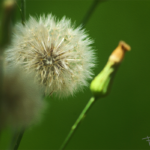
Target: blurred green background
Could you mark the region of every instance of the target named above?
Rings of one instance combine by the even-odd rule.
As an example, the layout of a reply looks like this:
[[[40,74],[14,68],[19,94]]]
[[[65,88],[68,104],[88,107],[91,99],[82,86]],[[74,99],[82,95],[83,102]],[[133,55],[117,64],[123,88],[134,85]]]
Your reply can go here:
[[[97,65],[94,71],[96,76],[102,69],[107,61],[110,54],[116,47],[120,40],[124,40],[131,46],[132,50],[127,53],[116,75],[114,83],[110,94],[105,98],[101,99],[94,104],[82,122],[71,140],[65,149],[137,149],[150,149],[148,141],[141,139],[150,136],[150,45],[150,0],[108,0],[98,5],[85,27],[88,32],[95,42],[92,46],[96,49],[97,61]],[[78,92],[74,97],[70,97],[66,99],[57,99],[54,97],[47,99],[49,106],[48,110],[45,114],[41,123],[28,129],[25,133],[19,149],[26,150],[54,150],[59,148],[77,118],[91,96],[90,88],[85,88],[84,92]],[[65,15],[73,21],[76,21],[76,25],[79,25],[94,0],[26,0],[26,7],[27,19],[29,15],[38,16],[41,14],[46,14],[51,13],[55,15],[60,19]],[[0,149],[2,150],[7,148],[10,136],[10,132],[7,130],[3,132],[0,143]],[[20,14],[18,9],[16,12],[16,21],[20,21]]]

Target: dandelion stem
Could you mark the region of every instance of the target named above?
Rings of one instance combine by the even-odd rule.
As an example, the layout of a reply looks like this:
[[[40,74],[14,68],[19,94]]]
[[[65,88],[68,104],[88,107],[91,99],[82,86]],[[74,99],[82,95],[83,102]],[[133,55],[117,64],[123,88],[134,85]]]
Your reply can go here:
[[[2,89],[3,91],[3,85],[2,87],[3,83],[3,57],[1,52],[0,54],[0,98],[2,99],[3,98],[3,94]],[[1,109],[0,112],[1,114]],[[0,103],[0,105],[1,105],[1,104]]]
[[[92,14],[100,2],[103,2],[107,0],[94,0],[91,6],[84,17],[81,22],[82,26],[83,29],[89,20]]]
[[[12,146],[11,150],[17,150],[20,144],[22,138],[25,131],[25,129],[21,129],[21,131],[19,132],[15,132],[13,136],[12,141],[11,148]],[[15,142],[15,146],[14,144]],[[17,140],[16,141],[16,139],[17,139]]]
[[[11,19],[12,19],[15,8],[15,0],[4,0],[2,4],[2,15],[0,27],[0,97],[2,100],[3,96],[3,91],[2,93],[3,85],[2,87],[3,81],[3,52],[6,45],[10,42],[11,28],[10,23],[11,25]]]
[[[0,27],[0,51],[3,52],[5,46],[10,42],[11,30],[11,21],[14,13],[15,7],[15,0],[4,0],[2,6],[2,15]]]
[[[18,137],[17,138],[16,143],[15,141],[16,137],[16,133],[14,133],[14,138],[12,139],[12,143],[15,143],[14,148],[11,150],[17,150],[19,146],[22,139],[23,135],[25,131],[25,129],[22,129],[19,133]],[[19,8],[21,12],[22,22],[23,25],[25,25],[26,12],[26,8],[25,1],[27,0],[21,0],[21,9]]]
[[[0,129],[0,140],[1,138],[2,131],[0,127]]]
[[[16,130],[14,132],[13,130],[13,134],[12,139],[10,145],[10,150],[12,150],[14,146],[14,142],[15,143],[18,136],[19,131],[18,133]]]
[[[94,0],[93,3],[89,9],[81,22],[82,26],[83,29],[90,18],[95,9],[101,0]]]
[[[22,19],[22,24],[25,25],[26,15],[26,0],[21,0],[21,5]]]
[[[89,109],[90,109],[92,105],[95,101],[96,100],[95,97],[91,97],[91,98],[85,107],[76,121],[72,127],[69,133],[61,146],[59,150],[63,150],[67,145],[72,136],[74,132],[77,128],[79,124],[85,116],[85,115]]]

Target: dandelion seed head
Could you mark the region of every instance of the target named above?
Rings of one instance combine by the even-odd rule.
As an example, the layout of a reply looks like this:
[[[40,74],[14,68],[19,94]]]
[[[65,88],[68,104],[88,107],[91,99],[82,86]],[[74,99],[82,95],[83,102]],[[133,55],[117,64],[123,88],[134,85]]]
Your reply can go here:
[[[93,42],[81,27],[76,28],[72,25],[70,20],[65,17],[60,20],[58,20],[51,14],[47,16],[42,16],[38,19],[31,17],[29,18],[24,27],[20,22],[15,26],[15,30],[13,39],[11,47],[7,49],[6,53],[6,60],[10,65],[17,64],[21,65],[28,72],[35,72],[36,81],[45,88],[45,93],[47,94],[54,93],[58,96],[62,97],[65,96],[72,95],[79,89],[83,89],[81,88],[88,85],[87,80],[91,78],[92,74],[92,69],[94,65],[95,56],[94,58],[94,52],[91,46]]]
[[[24,72],[20,69],[16,68],[12,67],[14,68],[7,68],[4,73],[3,82],[3,98],[0,99],[0,128],[7,127],[5,126],[18,127],[26,127],[38,122],[41,118],[46,106],[45,103],[42,98],[42,91],[33,80],[33,76],[28,74],[22,73]]]

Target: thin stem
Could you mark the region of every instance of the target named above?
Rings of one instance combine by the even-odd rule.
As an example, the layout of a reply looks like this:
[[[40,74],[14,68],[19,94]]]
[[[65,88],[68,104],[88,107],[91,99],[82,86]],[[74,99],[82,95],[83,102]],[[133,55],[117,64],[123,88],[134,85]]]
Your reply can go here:
[[[18,1],[15,1],[18,8],[20,12],[22,18],[22,11],[20,7],[17,2]]]
[[[2,131],[0,127],[0,129],[0,140],[1,138]]]
[[[25,131],[25,129],[22,129],[19,133],[19,134],[18,136],[18,132],[15,132],[13,136],[12,141],[11,147],[14,147],[10,150],[17,150],[20,144],[22,138]],[[16,143],[15,144],[15,145],[12,144]],[[16,139],[17,139],[17,140],[16,141]]]
[[[14,146],[14,142],[15,144],[18,137],[18,133],[19,134],[18,130],[15,129],[15,131],[13,131],[12,140],[11,138],[10,148],[8,149],[13,150]]]
[[[89,9],[81,22],[82,26],[83,29],[89,20],[94,11],[100,2],[103,2],[107,0],[94,0],[93,3]]]
[[[89,9],[81,22],[82,26],[83,29],[90,18],[92,14],[97,6],[99,4],[100,0],[94,0],[93,3]]]
[[[10,43],[11,27],[11,20],[12,20],[15,9],[15,0],[10,0],[8,1],[4,0],[2,4],[2,9],[1,14],[2,12],[2,17],[0,27],[0,98],[2,101],[3,97],[3,52],[6,46],[6,45]],[[0,112],[1,114],[1,109]],[[1,100],[0,102],[1,103]],[[1,107],[1,104],[0,105]]]
[[[15,0],[8,0],[10,1],[4,0],[2,4],[2,17],[0,27],[0,50],[2,53],[6,45],[10,43],[11,31],[11,23],[15,9]]]
[[[0,50],[0,98],[3,99],[3,54]],[[1,106],[1,102],[0,100],[0,104]],[[1,109],[0,112],[1,114]],[[2,49],[2,51],[3,51],[3,50]]]
[[[19,133],[18,137],[16,137],[17,135],[18,134],[14,133],[14,136],[12,140],[12,145],[13,149],[11,150],[17,150],[19,146],[22,139],[23,135],[25,131],[25,129],[22,129]],[[21,0],[21,10],[19,6],[18,6],[20,10],[22,19],[22,24],[25,25],[26,11],[25,1],[26,2],[25,0]],[[14,147],[13,148],[13,143],[15,143]],[[17,139],[17,140],[14,139],[18,138]]]
[[[91,107],[92,105],[95,101],[96,100],[95,97],[92,97],[87,104],[83,110],[74,124],[71,129],[69,133],[61,146],[59,150],[63,150],[66,146],[71,138],[74,132],[77,128],[79,124],[80,123],[87,112]]]
[[[26,0],[21,0],[21,5],[22,19],[22,24],[25,25],[25,22],[26,18],[25,20],[26,16],[26,7],[25,3],[26,5]]]
[[[3,72],[3,52],[2,54],[3,49],[2,52],[0,48],[0,98],[1,100],[0,101],[0,107],[2,102],[3,98],[3,75],[4,77]],[[0,118],[1,116],[2,115],[3,115],[1,108],[1,106],[0,108]],[[1,126],[3,125],[0,125],[0,135],[1,133],[1,129],[2,127]],[[1,122],[1,124],[2,124],[2,123]]]

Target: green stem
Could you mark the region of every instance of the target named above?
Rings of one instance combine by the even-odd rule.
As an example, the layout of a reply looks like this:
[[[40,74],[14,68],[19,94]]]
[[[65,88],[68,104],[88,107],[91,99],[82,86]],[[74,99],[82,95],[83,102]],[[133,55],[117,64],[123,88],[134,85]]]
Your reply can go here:
[[[15,132],[13,136],[11,144],[11,148],[9,149],[13,150],[17,150],[20,144],[22,138],[25,131],[25,129],[23,129],[19,132]],[[15,146],[14,144],[15,142]]]
[[[19,134],[18,130],[15,129],[15,131],[13,131],[12,140],[11,138],[10,148],[8,149],[13,150],[14,146],[14,142],[15,144],[18,137],[18,133]]]
[[[10,43],[11,33],[11,23],[15,9],[15,0],[8,0],[10,1],[4,0],[2,4],[2,15],[0,27],[0,50],[2,53],[6,45]]]
[[[0,50],[0,98],[3,99],[3,54]],[[1,106],[1,102],[0,100],[0,104]],[[0,112],[1,114],[1,109]]]
[[[100,2],[103,2],[107,0],[94,0],[93,3],[89,9],[81,22],[82,26],[83,29],[89,20],[94,11]]]
[[[22,139],[23,135],[25,131],[25,129],[22,129],[19,133],[18,137],[16,132],[15,134],[14,132],[14,136],[12,140],[12,141],[12,145],[13,143],[15,143],[14,147],[13,146],[13,145],[12,146],[13,148],[12,150],[16,150],[17,150],[19,146]],[[26,8],[25,4],[26,0],[21,0],[21,10],[20,8],[22,19],[22,24],[25,25],[26,12]],[[16,139],[18,140],[15,140]]]
[[[15,0],[11,0],[7,1],[8,0],[3,0],[1,13],[2,13],[1,21],[0,26],[0,99],[3,99],[3,52],[6,46],[10,43],[11,29],[11,20],[12,20],[15,9]],[[1,109],[0,112],[1,114]],[[1,103],[1,100],[0,102]],[[1,104],[0,105],[1,107]]]
[[[0,127],[0,129],[0,140],[1,138],[2,131]]]
[[[69,133],[61,146],[59,150],[63,150],[66,146],[71,138],[74,132],[77,128],[79,124],[80,123],[87,112],[91,107],[92,105],[95,101],[96,100],[95,97],[92,97],[89,101],[85,107],[76,121],[72,127]]]
[[[82,26],[83,29],[90,18],[92,14],[97,6],[99,4],[100,0],[94,0],[93,3],[89,9],[81,22]]]
[[[25,6],[26,0],[21,0],[21,4],[22,18],[22,24],[25,25],[25,22],[26,18],[25,20],[26,16],[26,4]]]

